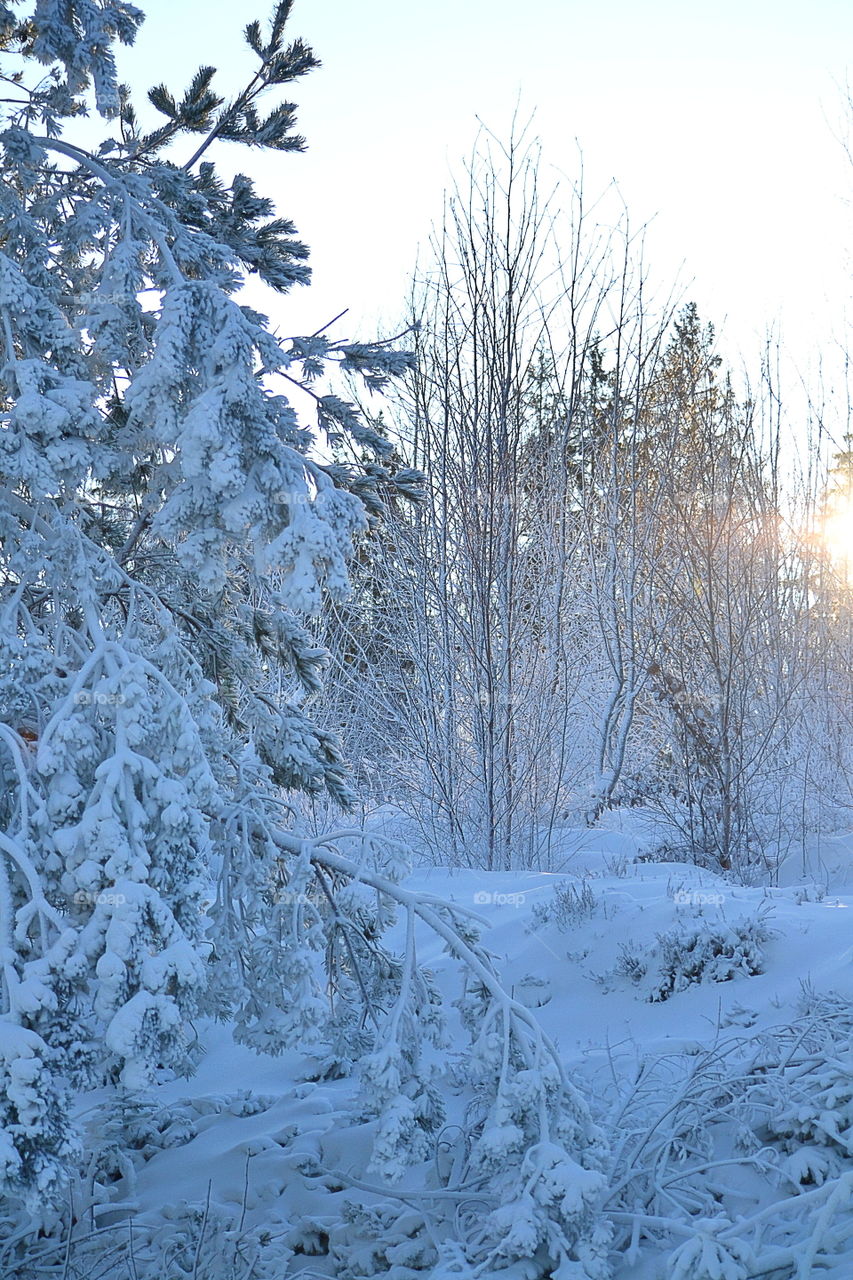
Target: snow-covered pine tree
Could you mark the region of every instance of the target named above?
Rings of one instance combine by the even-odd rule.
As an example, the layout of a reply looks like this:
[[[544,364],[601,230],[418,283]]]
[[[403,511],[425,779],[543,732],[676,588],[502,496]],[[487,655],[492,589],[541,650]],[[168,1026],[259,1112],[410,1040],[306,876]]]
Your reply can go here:
[[[400,887],[406,861],[400,848],[351,829],[308,841],[290,829],[287,791],[327,789],[343,803],[350,797],[337,743],[305,714],[304,695],[318,691],[324,658],[299,619],[328,595],[345,595],[350,542],[389,485],[405,492],[414,476],[385,467],[391,445],[348,403],[317,388],[329,364],[362,376],[373,390],[407,367],[408,357],[391,346],[336,343],[323,334],[281,341],[238,293],[249,272],[279,293],[307,280],[306,249],[245,175],[222,181],[211,158],[224,141],[279,151],[300,150],[291,103],[261,113],[258,101],[317,65],[309,47],[284,35],[292,0],[276,3],[268,28],[252,21],[244,34],[259,63],[249,86],[229,100],[215,92],[213,68],[200,68],[181,97],[160,86],[148,95],[165,122],[146,132],[117,76],[113,45],[132,41],[143,15],[122,0],[32,0],[0,7],[0,45],[9,93],[3,107],[0,270],[0,955],[0,1233],[5,1257],[23,1258],[28,1232],[47,1229],[78,1141],[68,1117],[71,1092],[100,1085],[136,1092],[163,1069],[191,1070],[196,1012],[230,1016],[241,1039],[270,1051],[324,1037],[327,1071],[345,1072],[363,1058],[363,1114],[377,1116],[373,1171],[389,1185],[411,1161],[423,1161],[442,1120],[439,997],[418,963],[417,930],[431,928],[475,980],[462,1004],[476,1093],[468,1170],[438,1203],[485,1194],[489,1222],[455,1240],[452,1213],[443,1218],[440,1267],[482,1275],[524,1264],[526,1275],[604,1276],[606,1235],[598,1226],[600,1140],[533,1017],[505,994],[466,910]],[[65,130],[92,100],[109,133],[95,150],[70,141]],[[314,446],[318,433],[354,441],[362,466],[323,465]],[[285,393],[294,383],[316,401],[317,427],[301,423]],[[396,912],[407,920],[405,953],[394,957],[382,940]],[[524,1218],[516,1229],[511,1206],[523,1195]]]
[[[116,74],[113,44],[132,41],[143,14],[118,0],[40,0],[26,7],[0,7],[0,39],[9,94],[3,109],[2,157],[0,518],[2,591],[0,634],[0,922],[2,958],[2,1185],[48,1197],[72,1148],[62,1096],[67,1085],[113,1080],[137,1087],[160,1066],[187,1067],[186,1019],[204,1006],[212,940],[201,902],[223,864],[215,957],[234,966],[240,947],[229,945],[230,912],[246,874],[235,867],[235,803],[251,794],[259,806],[284,786],[347,794],[338,746],[294,705],[269,697],[270,670],[289,667],[295,689],[316,690],[322,661],[296,617],[328,593],[344,593],[349,541],[366,516],[340,467],[332,478],[309,454],[315,432],[300,423],[282,389],[296,381],[314,396],[323,430],[352,434],[373,455],[375,480],[386,445],[341,398],[316,391],[316,380],[329,360],[363,374],[372,388],[405,367],[408,357],[386,346],[337,345],[322,335],[283,343],[235,295],[250,271],[279,293],[308,280],[307,249],[244,175],[224,183],[207,155],[211,142],[228,140],[275,151],[301,150],[291,103],[261,114],[258,101],[317,65],[305,43],[284,38],[290,1],[276,5],[268,31],[251,22],[244,34],[259,63],[249,87],[228,101],[214,92],[212,67],[200,68],[182,98],[159,86],[149,97],[166,122],[145,133]],[[92,95],[109,134],[94,152],[66,139],[66,130]],[[309,1010],[306,1002],[289,1010],[299,1025]]]

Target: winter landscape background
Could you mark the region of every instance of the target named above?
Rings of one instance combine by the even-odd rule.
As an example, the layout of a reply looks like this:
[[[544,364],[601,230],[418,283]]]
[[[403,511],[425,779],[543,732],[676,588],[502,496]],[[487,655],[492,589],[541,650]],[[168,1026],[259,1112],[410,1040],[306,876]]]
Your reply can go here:
[[[197,65],[192,16],[150,6],[164,67],[150,91],[131,50],[144,15],[123,0],[13,0],[0,6],[3,99],[0,270],[0,1275],[18,1280],[318,1280],[653,1280],[846,1280],[853,1267],[853,832],[851,814],[853,470],[841,264],[815,226],[806,275],[830,267],[836,293],[808,324],[793,282],[783,329],[737,351],[731,336],[757,316],[734,289],[728,330],[653,260],[654,236],[617,191],[556,173],[521,101],[504,133],[482,123],[391,306],[381,265],[370,303],[300,303],[312,269],[287,197],[304,164],[295,99],[324,74],[287,0],[256,21],[235,17],[223,66]],[[322,214],[352,234],[353,197],[340,179]],[[402,114],[389,99],[387,132],[373,130],[392,162]],[[350,322],[382,300],[377,334],[350,336]],[[827,9],[809,58],[846,28]],[[772,36],[796,64],[783,14]],[[358,144],[357,100],[340,124]]]

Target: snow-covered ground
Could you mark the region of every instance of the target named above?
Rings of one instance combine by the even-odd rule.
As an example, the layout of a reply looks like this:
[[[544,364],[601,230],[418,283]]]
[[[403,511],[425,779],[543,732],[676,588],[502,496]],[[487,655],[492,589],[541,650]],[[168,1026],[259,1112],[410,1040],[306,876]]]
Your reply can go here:
[[[676,1276],[691,1280],[740,1280],[761,1273],[754,1258],[776,1257],[781,1275],[853,1277],[850,1169],[853,1165],[853,1076],[849,1016],[853,994],[853,892],[848,882],[850,838],[823,842],[824,882],[795,883],[790,865],[780,888],[743,888],[686,864],[634,861],[632,838],[612,831],[565,838],[566,871],[552,875],[433,869],[415,871],[407,885],[476,910],[508,991],[535,1012],[608,1136],[617,1280]],[[234,1044],[227,1027],[200,1027],[206,1051],[194,1079],[163,1082],[141,1119],[137,1169],[116,1187],[115,1208],[99,1214],[102,1225],[129,1215],[140,1224],[180,1217],[191,1204],[253,1243],[261,1260],[275,1242],[287,1246],[288,1275],[361,1275],[349,1253],[347,1271],[334,1252],[335,1231],[346,1201],[368,1206],[381,1202],[367,1169],[372,1126],[353,1122],[354,1080],[312,1080],[312,1061],[294,1053],[271,1059]],[[458,994],[459,974],[437,938],[424,931],[419,955],[450,1000]],[[786,1244],[785,1218],[807,1209],[810,1226]],[[820,1269],[795,1271],[805,1238],[813,1240]],[[99,1124],[97,1099],[88,1098],[91,1121]],[[435,1156],[453,1160],[452,1139]],[[369,1248],[360,1265],[370,1275]],[[399,1277],[419,1274],[400,1264]]]

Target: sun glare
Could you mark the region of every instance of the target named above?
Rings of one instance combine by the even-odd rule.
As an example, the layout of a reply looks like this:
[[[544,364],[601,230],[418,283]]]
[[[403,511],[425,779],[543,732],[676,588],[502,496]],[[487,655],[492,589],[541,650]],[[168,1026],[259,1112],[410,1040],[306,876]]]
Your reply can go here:
[[[822,523],[822,540],[836,566],[844,571],[845,577],[850,578],[853,574],[853,496],[845,495],[836,500],[826,514]]]

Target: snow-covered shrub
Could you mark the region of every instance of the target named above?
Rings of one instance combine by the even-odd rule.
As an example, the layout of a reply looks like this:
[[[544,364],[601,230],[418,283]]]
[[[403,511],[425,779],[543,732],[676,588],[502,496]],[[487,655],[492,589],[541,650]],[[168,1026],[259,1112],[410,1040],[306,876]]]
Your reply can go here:
[[[413,1280],[433,1275],[438,1259],[436,1243],[427,1227],[428,1215],[415,1209],[402,1210],[398,1204],[381,1203],[368,1207],[348,1201],[344,1209],[340,1225],[331,1238],[331,1254],[335,1269],[334,1274],[341,1280],[368,1280],[380,1276],[393,1280]]]
[[[664,1001],[695,983],[729,981],[741,976],[754,976],[764,971],[763,945],[772,934],[762,919],[751,917],[729,924],[704,922],[700,925],[679,926],[658,936],[652,985],[647,997],[652,1002]]]
[[[580,923],[593,915],[597,907],[597,901],[588,879],[583,878],[578,886],[573,880],[566,880],[555,883],[549,900],[543,903],[534,903],[528,931],[533,931],[552,923],[562,931],[570,931]]]
[[[624,942],[619,944],[619,950],[614,969],[615,975],[628,979],[634,986],[638,986],[647,973],[647,961],[642,958],[636,946],[628,942]]]
[[[687,924],[681,923],[657,936],[654,945],[644,948],[629,940],[619,944],[617,958],[612,970],[598,978],[599,982],[609,985],[615,977],[628,980],[645,1000],[655,1004],[665,1001],[695,984],[727,982],[741,976],[753,976],[764,972],[764,944],[773,934],[759,913],[735,922],[704,921]]]

